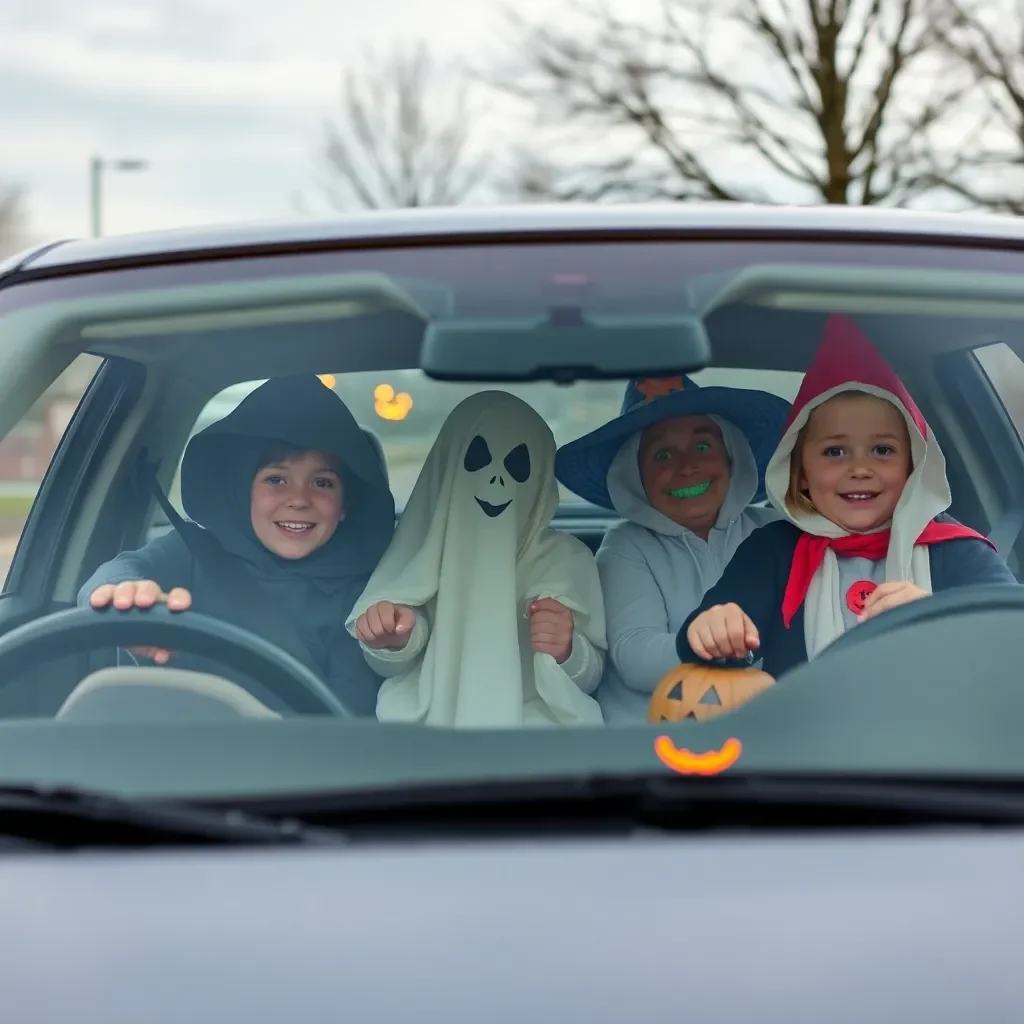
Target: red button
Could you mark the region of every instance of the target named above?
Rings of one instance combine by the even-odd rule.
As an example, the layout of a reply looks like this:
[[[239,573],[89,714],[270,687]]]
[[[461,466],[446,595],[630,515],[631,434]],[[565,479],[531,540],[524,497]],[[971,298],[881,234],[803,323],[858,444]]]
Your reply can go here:
[[[848,607],[855,615],[859,615],[864,611],[865,603],[869,595],[877,588],[877,584],[869,580],[860,580],[851,585],[846,594],[846,599]]]

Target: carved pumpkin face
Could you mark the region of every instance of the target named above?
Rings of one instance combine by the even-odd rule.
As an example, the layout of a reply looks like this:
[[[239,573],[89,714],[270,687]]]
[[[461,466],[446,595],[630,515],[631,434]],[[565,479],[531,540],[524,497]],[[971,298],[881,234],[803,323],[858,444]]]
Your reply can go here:
[[[690,718],[701,720],[734,710],[762,692],[774,683],[773,676],[756,669],[733,669],[717,668],[701,664],[680,664],[670,671],[655,688],[649,706],[648,720],[652,722],[679,721]]]

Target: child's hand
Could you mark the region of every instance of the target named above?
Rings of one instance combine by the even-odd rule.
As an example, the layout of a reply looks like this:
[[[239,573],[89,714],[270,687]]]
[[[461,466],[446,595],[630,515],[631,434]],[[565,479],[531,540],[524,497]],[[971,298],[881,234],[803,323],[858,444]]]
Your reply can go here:
[[[748,651],[759,648],[759,634],[754,624],[738,605],[731,603],[713,606],[695,618],[687,631],[687,640],[692,650],[704,660],[746,658]]]
[[[368,609],[356,620],[356,631],[359,639],[367,648],[401,650],[407,645],[410,635],[416,623],[416,613],[412,608],[382,600]]]
[[[928,593],[909,581],[890,581],[879,585],[865,600],[863,612],[858,616],[858,622],[863,622],[885,611],[924,597],[928,597]]]
[[[558,601],[551,598],[546,598],[532,601],[529,608],[532,647],[535,652],[550,654],[558,664],[563,664],[571,654],[574,620],[572,612]]]
[[[89,603],[92,608],[100,609],[112,604],[115,609],[126,610],[133,608],[147,609],[158,603],[164,603],[172,611],[184,611],[191,606],[191,593],[185,588],[174,588],[168,593],[164,593],[157,582],[150,580],[139,580],[103,585],[96,588],[90,596]],[[129,649],[133,655],[153,659],[157,664],[164,664],[170,659],[172,651],[157,648],[138,647]]]

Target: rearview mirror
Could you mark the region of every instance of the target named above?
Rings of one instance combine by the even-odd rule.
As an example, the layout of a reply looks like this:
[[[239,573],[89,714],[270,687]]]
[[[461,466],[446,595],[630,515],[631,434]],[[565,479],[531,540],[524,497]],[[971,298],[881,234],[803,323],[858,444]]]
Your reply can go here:
[[[578,309],[555,309],[546,321],[512,319],[435,321],[426,328],[421,355],[421,370],[432,379],[453,382],[522,382],[546,380],[564,384],[579,380],[670,376],[702,370],[711,360],[710,344],[701,319],[692,316],[656,317],[596,317],[587,320]]]

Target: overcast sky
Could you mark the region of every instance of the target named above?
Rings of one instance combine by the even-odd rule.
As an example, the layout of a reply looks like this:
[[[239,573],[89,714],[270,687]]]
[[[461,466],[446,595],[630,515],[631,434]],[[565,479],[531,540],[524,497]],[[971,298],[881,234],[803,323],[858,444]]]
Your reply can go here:
[[[34,236],[83,236],[89,232],[88,163],[91,153],[149,159],[148,171],[107,175],[104,226],[107,233],[294,215],[294,196],[305,195],[317,211],[317,151],[324,121],[337,95],[343,62],[369,44],[381,46],[402,38],[426,38],[436,53],[452,59],[477,58],[497,45],[499,0],[0,0],[0,180],[16,180],[27,188]],[[519,10],[542,9],[545,0],[517,0]]]
[[[104,228],[107,233],[295,216],[299,196],[310,214],[330,211],[319,185],[323,124],[336,108],[343,67],[371,46],[384,49],[401,40],[423,39],[455,72],[466,60],[483,67],[508,54],[500,22],[504,0],[0,0],[0,179],[25,185],[33,240],[89,234],[88,164],[91,155],[146,158],[151,166],[143,173],[108,173],[104,189]],[[476,123],[497,154],[528,128],[504,107]],[[757,175],[781,201],[808,201],[791,185],[769,179],[762,166]],[[514,0],[516,9],[530,19],[552,12],[556,0]],[[609,0],[636,18],[658,0]],[[734,177],[743,180],[747,161],[732,164]],[[728,49],[727,32],[718,41]]]

